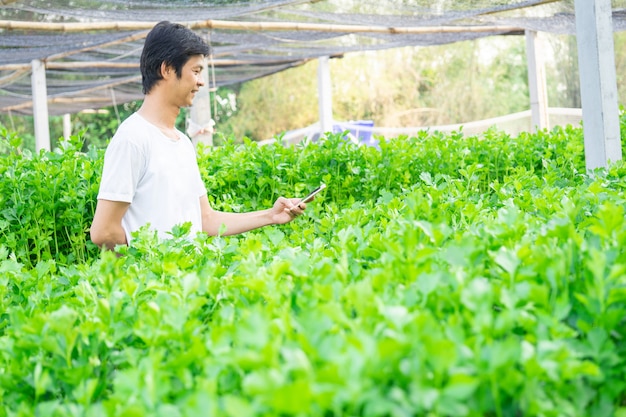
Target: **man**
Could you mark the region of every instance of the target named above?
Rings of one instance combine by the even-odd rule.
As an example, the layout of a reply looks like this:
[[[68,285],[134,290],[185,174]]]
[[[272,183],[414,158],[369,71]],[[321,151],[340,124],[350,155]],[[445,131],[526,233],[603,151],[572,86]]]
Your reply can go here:
[[[237,234],[271,224],[283,224],[302,214],[307,205],[298,199],[278,198],[271,209],[242,213],[229,213],[212,210],[199,171],[194,147],[188,137],[174,127],[181,107],[191,106],[195,93],[205,84],[201,73],[204,61],[209,53],[209,47],[201,38],[184,26],[165,21],[157,24],[147,36],[140,60],[144,98],[141,108],[122,123],[107,148],[96,209],[90,232],[92,241],[99,246],[112,249],[117,245],[129,245],[134,231],[147,224],[165,238],[174,225],[191,222],[191,233],[204,232],[215,236],[224,225],[226,234]]]

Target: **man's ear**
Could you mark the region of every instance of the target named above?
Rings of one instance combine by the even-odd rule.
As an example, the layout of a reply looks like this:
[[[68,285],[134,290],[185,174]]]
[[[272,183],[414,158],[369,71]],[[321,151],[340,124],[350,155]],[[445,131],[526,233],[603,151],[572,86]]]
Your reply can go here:
[[[160,67],[161,73],[161,75],[163,79],[167,79],[170,78],[171,75],[174,74],[174,71],[164,60],[161,64],[161,69]]]

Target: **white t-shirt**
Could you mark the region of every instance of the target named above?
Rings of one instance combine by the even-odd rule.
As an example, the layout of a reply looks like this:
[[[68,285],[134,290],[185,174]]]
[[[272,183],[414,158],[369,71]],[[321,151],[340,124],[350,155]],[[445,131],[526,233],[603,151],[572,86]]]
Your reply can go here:
[[[200,203],[200,197],[206,194],[206,188],[201,178],[194,147],[187,136],[179,132],[179,140],[173,140],[164,135],[159,128],[147,121],[136,112],[121,124],[109,144],[105,153],[103,170],[98,199],[126,202],[131,203],[122,221],[122,226],[126,234],[127,242],[131,242],[131,233],[148,224],[163,238],[171,237],[167,234],[174,226],[191,221],[191,233],[194,234],[202,230],[202,221]]]

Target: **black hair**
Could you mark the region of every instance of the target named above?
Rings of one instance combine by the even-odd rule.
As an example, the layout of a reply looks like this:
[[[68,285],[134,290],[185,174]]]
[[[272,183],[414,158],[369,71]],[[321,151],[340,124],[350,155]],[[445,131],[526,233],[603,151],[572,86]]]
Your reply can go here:
[[[174,69],[178,78],[182,76],[182,69],[191,56],[198,55],[208,56],[210,52],[210,48],[202,38],[183,25],[166,21],[161,21],[149,32],[146,38],[140,60],[140,68],[142,76],[142,85],[144,94],[149,93],[155,84],[162,78],[161,71],[161,66],[163,62]]]

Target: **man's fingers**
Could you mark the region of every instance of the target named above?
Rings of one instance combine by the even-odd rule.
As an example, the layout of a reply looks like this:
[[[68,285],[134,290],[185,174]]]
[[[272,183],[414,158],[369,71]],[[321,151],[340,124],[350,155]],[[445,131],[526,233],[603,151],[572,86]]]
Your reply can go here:
[[[286,208],[286,211],[287,209],[289,213],[295,215],[295,216],[303,214],[303,211],[306,206],[305,205],[301,203],[301,204],[294,205],[290,208]]]

